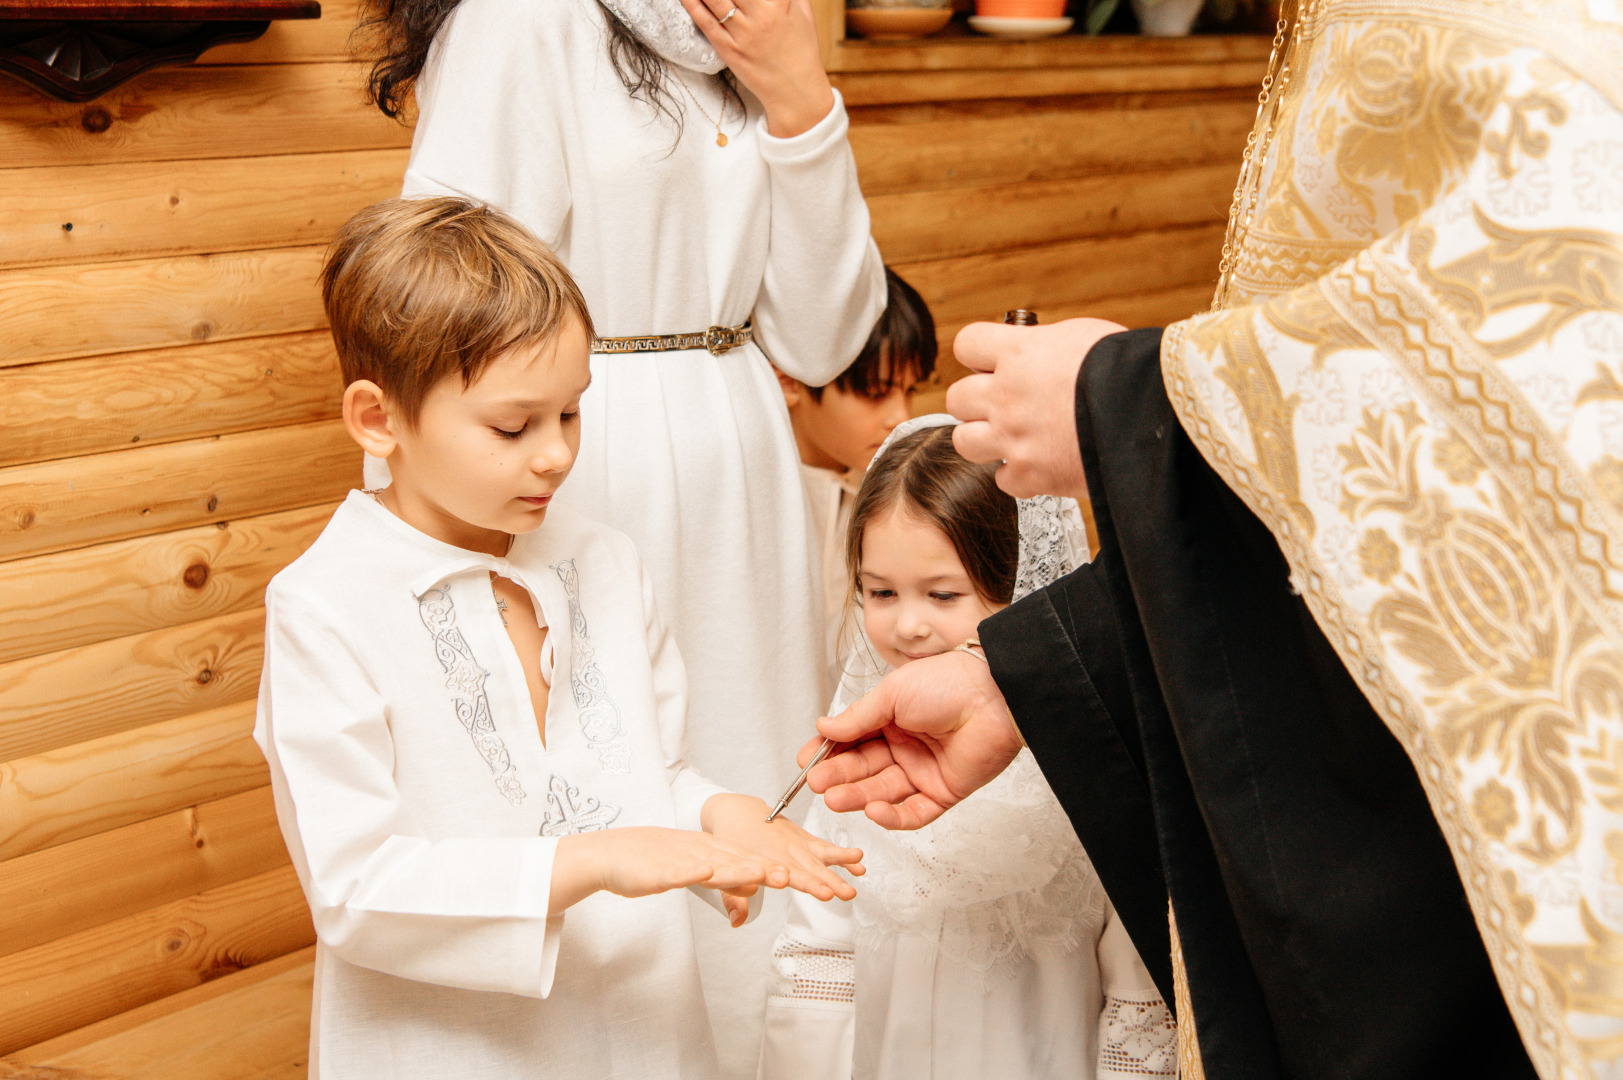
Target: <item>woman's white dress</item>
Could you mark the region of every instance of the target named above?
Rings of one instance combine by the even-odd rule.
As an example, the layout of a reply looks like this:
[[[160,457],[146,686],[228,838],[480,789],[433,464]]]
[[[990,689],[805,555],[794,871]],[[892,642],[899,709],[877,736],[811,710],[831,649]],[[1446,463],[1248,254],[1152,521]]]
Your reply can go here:
[[[460,194],[506,209],[558,251],[587,298],[600,337],[683,333],[753,320],[758,343],[717,357],[702,351],[594,356],[578,464],[557,500],[629,534],[654,581],[659,605],[683,652],[690,680],[689,759],[700,771],[728,789],[775,799],[795,774],[794,756],[829,694],[814,546],[787,412],[767,359],[807,384],[823,385],[854,360],[884,305],[883,270],[857,180],[841,102],[815,128],[788,140],[766,135],[760,105],[746,94],[748,117],[729,105],[722,124],[728,146],[686,97],[690,90],[713,119],[722,111],[718,80],[669,66],[672,93],[686,105],[683,133],[628,95],[609,62],[604,19],[593,0],[462,0],[441,31],[417,87],[419,115],[403,194]],[[743,931],[699,929],[700,961],[725,1076],[752,1072],[778,906]]]

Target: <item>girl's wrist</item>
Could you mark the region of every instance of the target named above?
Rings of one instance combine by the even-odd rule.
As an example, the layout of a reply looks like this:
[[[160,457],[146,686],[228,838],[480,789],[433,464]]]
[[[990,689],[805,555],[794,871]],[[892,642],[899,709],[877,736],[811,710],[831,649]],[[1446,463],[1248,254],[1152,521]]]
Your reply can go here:
[[[829,115],[835,104],[833,89],[826,75],[819,68],[817,84],[807,87],[796,87],[793,93],[769,100],[763,100],[768,134],[776,138],[787,139],[800,135],[813,128]]]

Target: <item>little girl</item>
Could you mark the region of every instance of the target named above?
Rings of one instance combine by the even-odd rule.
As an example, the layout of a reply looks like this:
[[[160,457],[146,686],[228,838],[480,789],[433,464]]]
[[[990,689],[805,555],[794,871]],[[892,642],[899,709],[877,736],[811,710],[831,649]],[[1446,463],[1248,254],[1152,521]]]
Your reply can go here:
[[[866,852],[864,890],[855,901],[822,905],[791,900],[791,916],[774,949],[779,985],[769,1001],[759,1074],[762,1080],[939,1080],[1175,1076],[1175,1025],[1108,900],[1082,846],[1027,750],[1000,777],[933,824],[915,832],[889,832],[858,814],[834,814],[818,802],[805,825],[810,831]],[[1085,534],[1075,502],[1048,497],[1018,502],[996,488],[992,469],[967,462],[951,447],[951,417],[933,415],[901,425],[875,457],[855,500],[845,548],[861,624],[831,715],[839,712],[896,666],[954,648],[974,636],[978,623],[1022,594],[1056,579],[1086,559]]]

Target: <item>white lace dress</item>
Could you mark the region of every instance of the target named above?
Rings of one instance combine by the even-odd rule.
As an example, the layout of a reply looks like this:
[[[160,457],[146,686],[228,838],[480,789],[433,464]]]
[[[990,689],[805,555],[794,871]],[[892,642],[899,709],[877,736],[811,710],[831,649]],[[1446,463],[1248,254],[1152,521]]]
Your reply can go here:
[[[812,832],[864,850],[868,874],[857,882],[857,900],[825,904],[797,896],[773,952],[778,984],[768,1002],[759,1076],[763,1080],[1083,1080],[1176,1076],[1175,1024],[1106,897],[1093,867],[1030,752],[1023,750],[1003,774],[931,825],[915,832],[889,832],[859,813],[833,814],[819,800],[806,820]],[[1087,558],[1085,533],[1074,501],[1043,497],[1020,502],[1021,548],[1016,597],[1056,580]],[[883,669],[847,673],[829,711],[841,710],[877,682]],[[925,417],[898,428],[892,439],[951,418]]]
[[[716,80],[672,65],[670,89],[687,110],[682,136],[629,96],[609,63],[603,17],[594,0],[461,0],[442,29],[416,91],[420,112],[403,192],[409,196],[460,193],[505,208],[557,250],[578,281],[601,336],[683,333],[753,320],[757,343],[716,357],[701,351],[594,356],[578,462],[557,500],[630,535],[653,580],[660,610],[681,648],[690,681],[689,747],[694,765],[728,789],[775,799],[797,772],[793,758],[830,693],[815,548],[785,404],[767,359],[807,384],[823,385],[854,360],[884,305],[884,273],[858,183],[841,103],[811,130],[785,140],[766,133],[759,103],[746,93],[747,115],[729,104],[721,123],[729,143],[718,147],[713,121],[723,110]],[[779,898],[773,894],[759,924],[736,931],[698,916],[700,961],[724,1075],[732,1080],[752,1070]]]

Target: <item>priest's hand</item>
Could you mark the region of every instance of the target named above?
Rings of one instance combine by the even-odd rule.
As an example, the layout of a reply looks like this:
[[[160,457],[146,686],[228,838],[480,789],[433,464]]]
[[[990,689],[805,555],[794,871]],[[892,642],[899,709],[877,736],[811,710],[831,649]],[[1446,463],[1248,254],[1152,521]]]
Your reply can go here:
[[[769,135],[787,139],[805,132],[829,114],[835,100],[831,83],[823,67],[810,0],[682,0],[683,5],[728,68],[763,103]]]
[[[1047,493],[1085,500],[1087,495],[1075,421],[1076,382],[1083,359],[1099,339],[1126,328],[1102,319],[1079,318],[1037,327],[976,323],[963,328],[954,340],[954,357],[976,373],[962,378],[948,388],[946,410],[964,422],[954,429],[953,442],[960,454],[973,462],[1003,462],[996,475],[999,488],[1021,499]]]
[[[861,809],[876,823],[891,829],[914,829],[924,826],[1002,772],[1024,745],[985,661],[956,650],[911,662],[889,674],[876,688],[838,716],[819,720],[820,737],[807,743],[798,756],[804,766],[826,737],[846,745],[811,771],[807,782],[836,813]]]

